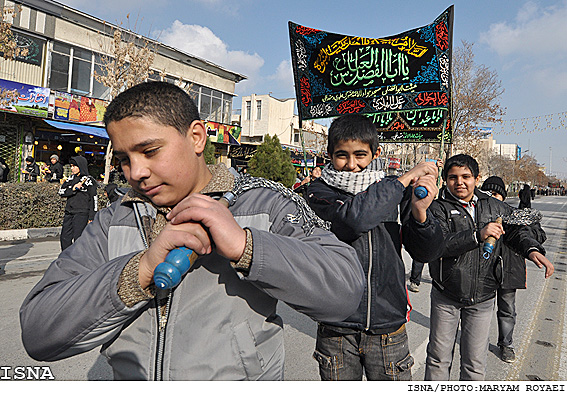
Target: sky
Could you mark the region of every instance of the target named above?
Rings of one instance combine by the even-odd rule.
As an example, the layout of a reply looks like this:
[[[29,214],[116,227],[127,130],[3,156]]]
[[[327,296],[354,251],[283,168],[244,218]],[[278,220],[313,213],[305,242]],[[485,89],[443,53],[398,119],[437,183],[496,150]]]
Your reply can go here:
[[[475,62],[496,71],[505,91],[498,101],[506,111],[502,125],[492,125],[497,143],[518,144],[524,153],[533,155],[540,164],[567,180],[567,0],[452,0],[366,0],[362,1],[306,0],[267,1],[257,0],[59,0],[63,4],[112,23],[121,24],[137,32],[246,76],[247,80],[237,83],[233,108],[241,108],[241,97],[252,94],[269,94],[279,99],[295,97],[288,27],[288,21],[329,32],[364,37],[385,37],[429,24],[449,6],[454,4],[453,49],[462,46],[462,41],[473,43]]]

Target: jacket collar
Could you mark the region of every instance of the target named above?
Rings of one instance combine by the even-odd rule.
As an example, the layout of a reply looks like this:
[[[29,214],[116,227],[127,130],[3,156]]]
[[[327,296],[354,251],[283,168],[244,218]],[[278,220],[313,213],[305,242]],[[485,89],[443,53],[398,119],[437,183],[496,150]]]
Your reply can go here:
[[[450,192],[445,185],[441,191],[440,195],[440,199],[456,204],[463,205],[469,204],[464,201],[459,199],[450,193]],[[487,199],[492,197],[488,193],[481,190],[475,187],[473,198],[473,204],[477,204],[479,200]]]

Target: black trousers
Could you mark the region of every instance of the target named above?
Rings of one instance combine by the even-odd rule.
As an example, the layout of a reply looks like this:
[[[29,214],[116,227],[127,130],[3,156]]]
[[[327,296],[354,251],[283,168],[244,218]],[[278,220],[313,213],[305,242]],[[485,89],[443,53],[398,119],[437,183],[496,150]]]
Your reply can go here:
[[[73,242],[77,240],[88,223],[88,212],[84,213],[74,213],[74,214],[66,212],[64,216],[63,221],[60,239],[61,250],[65,250],[67,247],[71,246]]]

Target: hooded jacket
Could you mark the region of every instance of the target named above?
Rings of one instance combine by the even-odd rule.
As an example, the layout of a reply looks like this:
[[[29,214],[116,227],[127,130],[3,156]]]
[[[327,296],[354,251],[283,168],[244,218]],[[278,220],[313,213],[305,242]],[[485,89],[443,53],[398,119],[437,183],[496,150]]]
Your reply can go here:
[[[129,308],[118,294],[118,283],[134,257],[146,249],[162,210],[132,192],[99,212],[80,238],[54,261],[23,303],[20,313],[24,347],[34,359],[52,361],[88,351],[101,345],[117,379],[210,380],[282,379],[284,367],[283,322],[276,312],[278,299],[316,320],[340,320],[351,314],[358,305],[363,289],[362,271],[352,248],[341,242],[329,231],[315,225],[310,231],[303,207],[291,196],[260,185],[266,182],[248,176],[240,193],[224,184],[209,190],[211,197],[232,189],[238,198],[229,209],[239,224],[252,230],[253,256],[248,276],[238,273],[225,258],[214,252],[199,258],[178,287],[168,292],[157,290],[157,297],[137,302]],[[165,323],[158,317],[165,310]],[[214,172],[211,184],[220,178]]]
[[[498,217],[502,217],[512,213],[513,207],[492,197],[487,193],[475,188],[474,193],[478,199],[475,205],[475,217],[473,218],[460,202],[444,187],[440,192],[439,198],[432,203],[431,210],[440,223],[443,230],[445,240],[441,257],[429,263],[429,267],[434,286],[446,296],[465,305],[473,305],[493,298],[503,279],[503,269],[501,253],[501,246],[503,242],[514,251],[525,257],[534,249],[546,254],[540,243],[532,237],[528,226],[518,226],[514,229],[504,222],[505,234],[498,240],[492,253],[487,259],[483,257],[483,242],[479,242],[480,238],[480,230]]]
[[[26,159],[26,164],[25,169],[27,172],[25,175],[25,181],[28,182],[37,182],[37,179],[40,173],[39,165],[35,162],[35,158],[34,160],[31,156],[27,158]],[[29,159],[31,159],[31,162],[28,162]]]
[[[67,198],[65,209],[66,214],[88,213],[88,217],[91,221],[94,219],[95,213],[98,209],[97,204],[97,183],[95,179],[89,175],[87,160],[81,156],[75,156],[70,159],[70,163],[75,164],[81,171],[77,174],[72,174],[61,186],[59,190],[59,195]],[[78,183],[81,187],[74,188]]]
[[[372,183],[366,190],[355,195],[329,185],[319,178],[310,184],[308,190],[308,201],[313,210],[322,218],[331,222],[331,229],[339,239],[355,248],[365,276],[365,288],[363,297],[357,311],[342,322],[328,323],[335,327],[340,327],[342,333],[348,333],[352,330],[369,330],[378,334],[393,332],[409,320],[410,305],[405,284],[405,268],[401,255],[402,243],[413,259],[425,262],[437,257],[440,253],[443,242],[443,234],[437,221],[428,210],[426,222],[418,223],[411,215],[411,188],[406,188],[395,178],[386,177],[379,182]]]

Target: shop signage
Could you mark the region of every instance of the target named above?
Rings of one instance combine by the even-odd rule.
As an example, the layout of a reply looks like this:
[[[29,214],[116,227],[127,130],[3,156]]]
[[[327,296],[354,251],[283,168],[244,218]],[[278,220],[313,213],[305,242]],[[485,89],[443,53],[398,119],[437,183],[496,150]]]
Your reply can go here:
[[[19,96],[15,102],[8,105],[4,105],[0,104],[0,109],[16,113],[35,116],[44,118],[48,118],[48,112],[50,89],[26,84],[2,79],[0,79],[0,89],[2,92],[7,91],[17,91]]]

